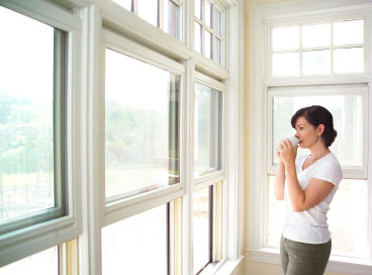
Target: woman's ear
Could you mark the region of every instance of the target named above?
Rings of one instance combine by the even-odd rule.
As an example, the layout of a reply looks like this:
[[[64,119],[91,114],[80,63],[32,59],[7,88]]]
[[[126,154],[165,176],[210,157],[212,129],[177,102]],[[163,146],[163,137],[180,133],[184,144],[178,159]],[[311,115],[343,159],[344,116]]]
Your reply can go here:
[[[319,124],[317,128],[317,132],[320,137],[324,132],[325,128],[325,125],[323,124]]]

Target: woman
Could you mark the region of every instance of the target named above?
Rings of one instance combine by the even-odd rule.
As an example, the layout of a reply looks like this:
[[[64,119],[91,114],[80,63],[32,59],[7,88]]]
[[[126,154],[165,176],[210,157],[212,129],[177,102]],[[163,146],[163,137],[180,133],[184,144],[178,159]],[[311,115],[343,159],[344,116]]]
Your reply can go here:
[[[296,131],[295,137],[299,140],[299,144],[293,148],[289,139],[282,141],[276,151],[279,161],[275,184],[275,195],[278,200],[285,199],[286,209],[286,217],[280,247],[282,265],[285,275],[322,275],[326,267],[331,250],[331,237],[327,222],[327,213],[332,199],[342,178],[342,172],[339,162],[329,148],[338,134],[333,127],[333,116],[325,107],[315,105],[298,110],[291,119],[291,125]],[[298,147],[309,149],[310,153],[296,158]]]

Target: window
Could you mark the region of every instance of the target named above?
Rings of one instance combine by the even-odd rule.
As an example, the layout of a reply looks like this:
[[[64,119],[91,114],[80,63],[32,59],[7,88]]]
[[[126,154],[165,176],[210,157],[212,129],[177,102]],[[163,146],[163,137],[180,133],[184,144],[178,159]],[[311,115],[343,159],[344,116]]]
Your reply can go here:
[[[370,91],[369,79],[370,65],[367,61],[372,51],[366,35],[370,28],[368,21],[369,12],[354,7],[349,9],[335,3],[333,11],[326,9],[323,2],[315,9],[308,4],[298,8],[291,4],[283,5],[282,14],[277,18],[278,11],[267,7],[254,11],[254,40],[259,38],[255,35],[263,32],[266,38],[254,44],[252,56],[263,56],[264,64],[259,64],[262,60],[253,57],[252,70],[253,77],[252,104],[252,153],[251,157],[255,160],[252,165],[251,208],[265,210],[252,212],[250,224],[254,225],[250,235],[251,250],[256,261],[267,261],[253,251],[258,250],[262,253],[269,251],[278,256],[274,262],[279,263],[278,246],[285,218],[284,203],[274,198],[274,185],[277,160],[275,149],[280,140],[295,133],[290,124],[291,116],[300,108],[316,104],[326,107],[333,114],[335,130],[339,133],[330,149],[340,161],[344,176],[333,200],[328,217],[332,238],[333,249],[327,271],[354,273],[357,267],[361,274],[369,274],[372,260],[371,249],[371,222],[370,201],[371,183],[367,171],[370,157],[368,148],[371,140],[368,134],[370,116],[367,111],[370,107],[369,95]],[[298,155],[307,153],[299,148]],[[259,26],[263,19],[265,27]],[[359,207],[361,211],[356,211],[354,207]]]
[[[195,106],[194,155],[195,160],[194,165],[195,177],[199,177],[218,170],[221,170],[221,126],[222,120],[221,116],[222,112],[222,101],[221,92],[218,91],[197,83],[195,87]]]
[[[106,88],[105,92],[106,102],[106,135],[105,139],[106,157],[106,198],[112,201],[120,197],[127,197],[159,188],[172,184],[179,183],[179,110],[178,106],[180,85],[180,75],[176,75],[114,51],[106,49]]]
[[[169,267],[168,256],[169,252],[168,247],[169,242],[168,238],[169,234],[168,222],[169,216],[169,205],[162,205],[155,208],[105,227],[102,230],[102,235],[103,275],[110,274],[115,274],[119,269],[121,273],[130,274],[157,274],[159,275],[168,274]]]
[[[354,18],[346,20],[326,23],[302,24],[287,26],[272,27],[271,33],[272,69],[272,76],[276,77],[325,75],[353,73],[364,73],[364,20]]]
[[[222,49],[223,37],[222,28],[223,24],[222,19],[222,12],[220,8],[216,4],[211,1],[207,0],[195,0],[194,3],[195,14],[194,33],[194,49],[200,53],[204,54],[208,58],[214,61],[218,64],[222,65]]]
[[[64,69],[64,55],[66,35],[64,32],[0,6],[0,34],[3,38],[0,48],[0,72],[2,76],[0,83],[1,114],[0,129],[1,148],[0,153],[0,193],[2,205],[0,212],[0,234],[45,220],[51,219],[65,214],[64,173],[62,164],[64,160],[64,141],[63,136],[64,130],[64,73],[58,73]]]
[[[59,263],[58,259],[59,259],[58,247],[53,247],[46,250],[33,255],[13,263],[4,267],[0,267],[0,275],[11,275],[16,274],[25,275],[29,274],[52,275],[59,275]]]
[[[45,251],[77,236],[81,231],[81,221],[77,219],[78,213],[80,181],[75,180],[79,177],[79,168],[71,165],[72,162],[79,163],[78,150],[74,150],[80,131],[76,128],[76,121],[80,121],[80,117],[74,105],[77,95],[73,90],[78,87],[76,77],[77,73],[75,64],[80,58],[77,41],[80,34],[76,31],[81,29],[81,22],[76,16],[46,1],[20,2],[8,0],[0,3],[0,34],[2,38],[0,49],[0,197],[0,267],[4,267],[1,272],[30,264],[25,270],[37,269],[36,264],[45,261],[44,271],[49,273],[58,272],[59,263],[53,259],[49,267],[48,257],[33,256],[28,260],[18,261],[40,251]],[[4,266],[14,262],[14,266]]]
[[[138,16],[154,26],[158,27],[167,33],[181,40],[181,14],[182,0],[159,0],[161,1],[153,0],[112,0],[130,11],[135,12]]]

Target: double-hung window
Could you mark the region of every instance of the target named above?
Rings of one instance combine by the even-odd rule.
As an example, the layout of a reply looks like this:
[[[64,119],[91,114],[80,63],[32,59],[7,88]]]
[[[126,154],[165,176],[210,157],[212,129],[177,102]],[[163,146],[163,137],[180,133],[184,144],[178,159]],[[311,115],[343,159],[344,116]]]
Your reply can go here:
[[[253,104],[252,110],[254,118],[253,124],[259,127],[252,131],[253,141],[253,158],[258,162],[252,166],[258,167],[252,178],[253,194],[262,199],[262,203],[257,200],[251,204],[258,206],[264,211],[253,213],[251,222],[258,221],[258,225],[251,232],[251,249],[270,249],[275,252],[278,248],[285,218],[284,203],[274,198],[274,182],[278,161],[275,151],[279,141],[295,133],[290,124],[291,116],[300,108],[313,105],[323,105],[333,114],[335,128],[338,134],[330,149],[336,155],[342,166],[343,178],[332,202],[328,217],[328,222],[332,235],[333,248],[328,270],[353,272],[353,266],[344,263],[360,264],[361,274],[369,274],[372,261],[371,224],[371,184],[369,164],[371,158],[370,149],[371,139],[369,134],[371,117],[369,112],[370,106],[370,76],[371,68],[370,19],[372,6],[368,5],[363,9],[355,7],[343,8],[336,5],[335,10],[318,10],[305,6],[299,9],[300,16],[283,12],[279,17],[273,10],[257,10],[256,15],[261,12],[269,14],[264,18],[264,39],[254,45],[254,53],[262,52],[266,62],[261,72],[256,58],[252,65],[255,70],[253,80]],[[288,5],[288,12],[293,12],[296,7]],[[306,149],[299,149],[297,155],[306,153]],[[261,106],[263,111],[258,111],[255,106]],[[263,154],[258,148],[265,148]],[[260,90],[259,83],[265,88]],[[258,79],[261,75],[263,82]],[[254,236],[259,238],[253,241]],[[260,228],[264,234],[259,233]]]
[[[29,2],[11,1],[0,1],[0,34],[1,38],[0,53],[0,112],[0,267],[47,248],[54,247],[76,236],[81,229],[77,213],[78,204],[76,198],[79,194],[79,184],[75,181],[79,173],[78,168],[71,166],[72,161],[78,161],[78,151],[73,150],[79,133],[74,128],[79,117],[71,103],[77,96],[72,92],[77,83],[73,73],[78,74],[75,63],[79,56],[78,47],[76,43],[81,23],[77,17],[56,6],[40,1]],[[35,4],[40,8],[37,13],[33,8]],[[54,19],[47,13],[54,13]]]

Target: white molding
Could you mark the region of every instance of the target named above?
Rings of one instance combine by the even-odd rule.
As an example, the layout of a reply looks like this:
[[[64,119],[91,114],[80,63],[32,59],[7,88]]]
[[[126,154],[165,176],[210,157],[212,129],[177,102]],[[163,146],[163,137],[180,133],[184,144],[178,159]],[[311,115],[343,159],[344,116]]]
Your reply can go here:
[[[106,47],[113,50],[116,50],[129,56],[134,57],[152,65],[168,70],[173,73],[180,74],[185,74],[186,70],[184,65],[154,51],[135,42],[117,34],[111,31],[103,29],[102,32],[102,38],[106,43]]]
[[[102,131],[102,127],[104,119],[104,110],[101,105],[104,100],[104,95],[101,91],[105,84],[101,82],[104,70],[100,70],[104,63],[104,52],[100,41],[101,25],[101,19],[97,6],[91,6],[81,10],[83,21],[82,58],[82,86],[81,90],[84,101],[81,107],[82,119],[82,144],[86,145],[81,147],[85,158],[82,163],[82,167],[85,171],[82,177],[83,190],[82,203],[83,204],[82,211],[83,233],[79,239],[79,259],[81,260],[79,266],[80,274],[85,275],[100,275],[102,266],[101,247],[101,226],[103,218],[104,201],[105,197],[104,188],[104,175],[103,171],[104,163],[104,149],[102,145],[104,141],[104,131]]]
[[[40,0],[30,0],[26,1],[20,0],[1,0],[0,5],[16,11],[23,14],[47,24],[48,24],[65,31],[81,30],[81,20],[76,16],[47,2]]]
[[[175,186],[171,186],[153,191],[149,192],[120,201],[116,201],[111,203],[108,203],[105,208],[104,218],[102,226],[104,227],[134,215],[138,214],[147,210],[163,204],[180,197],[184,195],[184,190],[180,183]]]
[[[195,81],[199,83],[222,92],[225,92],[226,87],[225,84],[218,81],[213,78],[209,77],[206,75],[196,71],[195,74]]]

